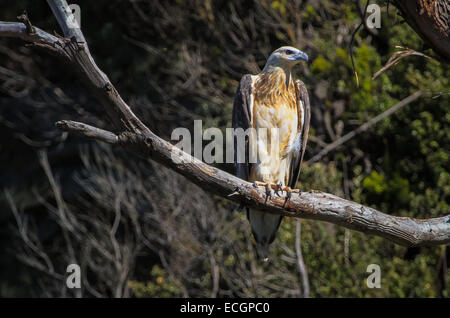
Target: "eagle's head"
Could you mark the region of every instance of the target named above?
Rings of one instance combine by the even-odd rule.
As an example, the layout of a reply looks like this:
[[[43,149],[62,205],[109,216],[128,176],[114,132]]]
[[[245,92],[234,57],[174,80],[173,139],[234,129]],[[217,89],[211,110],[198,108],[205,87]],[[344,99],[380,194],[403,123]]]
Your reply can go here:
[[[267,66],[281,67],[285,69],[289,69],[293,67],[293,66],[301,61],[308,61],[308,57],[307,54],[301,51],[296,48],[289,46],[283,46],[274,51],[269,57],[265,68],[269,67]]]

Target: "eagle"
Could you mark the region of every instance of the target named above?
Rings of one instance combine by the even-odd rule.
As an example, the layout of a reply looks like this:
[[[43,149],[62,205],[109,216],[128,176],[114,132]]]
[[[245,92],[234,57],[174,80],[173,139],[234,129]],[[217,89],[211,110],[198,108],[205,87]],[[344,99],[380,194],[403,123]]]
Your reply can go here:
[[[275,193],[286,191],[285,205],[295,190],[291,190],[296,186],[299,175],[308,136],[310,117],[310,106],[308,92],[302,80],[293,80],[291,72],[292,68],[301,61],[308,61],[308,55],[294,47],[284,46],[274,51],[269,57],[263,70],[257,75],[248,74],[243,76],[237,89],[234,101],[232,115],[232,125],[234,130],[241,128],[246,131],[250,128],[258,133],[247,134],[244,144],[245,160],[238,160],[238,142],[236,134],[234,140],[234,158],[237,176],[252,183],[255,187],[264,186],[266,190],[266,196],[265,201]],[[256,249],[259,256],[266,261],[268,260],[268,247],[274,240],[278,229],[282,220],[282,216],[247,208],[247,215],[256,244]],[[257,160],[251,160],[249,154],[252,147],[257,147]]]

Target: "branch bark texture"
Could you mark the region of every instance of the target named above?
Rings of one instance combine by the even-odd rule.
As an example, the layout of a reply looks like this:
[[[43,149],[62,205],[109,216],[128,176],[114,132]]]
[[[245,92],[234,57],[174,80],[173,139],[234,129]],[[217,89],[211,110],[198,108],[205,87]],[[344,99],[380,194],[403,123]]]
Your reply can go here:
[[[439,56],[443,62],[450,63],[450,2],[447,0],[396,0],[392,2],[401,12],[406,21],[414,30]]]

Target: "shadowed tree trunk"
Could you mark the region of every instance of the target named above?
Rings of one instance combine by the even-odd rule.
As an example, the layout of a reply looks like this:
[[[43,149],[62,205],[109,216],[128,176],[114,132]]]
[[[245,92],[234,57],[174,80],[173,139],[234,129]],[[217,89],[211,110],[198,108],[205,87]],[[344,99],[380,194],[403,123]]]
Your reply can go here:
[[[441,62],[450,63],[450,2],[447,0],[394,0],[393,4],[400,10],[402,15],[406,21],[415,31],[434,51],[441,59]]]

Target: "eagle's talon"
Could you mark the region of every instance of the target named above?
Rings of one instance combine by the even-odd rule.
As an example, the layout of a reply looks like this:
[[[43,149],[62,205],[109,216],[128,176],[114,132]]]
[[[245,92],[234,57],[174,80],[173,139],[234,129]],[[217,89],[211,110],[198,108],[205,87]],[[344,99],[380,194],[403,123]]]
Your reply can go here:
[[[252,184],[252,186],[256,188],[260,186],[264,186],[265,190],[265,201],[264,203],[266,204],[268,199],[272,197],[272,190],[278,197],[280,196],[278,192],[277,193],[278,188],[276,184],[266,182],[254,181]]]
[[[280,181],[277,185],[277,190],[281,191],[281,194],[283,194],[283,187],[281,182]]]
[[[285,189],[286,193],[285,202],[284,200],[283,208],[284,208],[287,202],[291,199],[293,190],[292,191],[289,187],[289,189]]]
[[[266,192],[265,203],[266,205],[268,198],[271,198],[272,196],[270,185],[267,182],[265,185]]]
[[[289,195],[288,197],[287,195],[283,204],[283,209],[286,205],[286,204],[290,199]]]
[[[266,192],[266,194],[264,204],[266,204],[268,200],[269,196],[270,198],[271,196],[270,190],[269,192]]]

